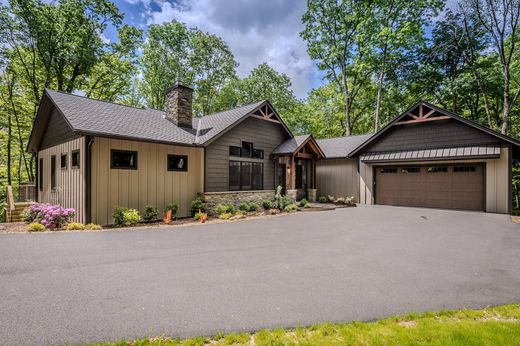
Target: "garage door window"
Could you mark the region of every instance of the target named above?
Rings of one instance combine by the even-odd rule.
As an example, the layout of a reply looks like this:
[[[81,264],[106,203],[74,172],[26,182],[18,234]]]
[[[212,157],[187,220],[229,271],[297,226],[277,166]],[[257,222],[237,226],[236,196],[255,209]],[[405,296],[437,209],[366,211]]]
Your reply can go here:
[[[405,168],[401,168],[401,173],[416,173],[420,172],[420,168],[418,167],[403,167]]]
[[[382,173],[397,173],[397,168],[383,168],[379,171]]]
[[[476,167],[474,166],[456,166],[454,167],[453,168],[453,172],[457,173],[466,172],[474,172],[476,171]]]
[[[443,173],[448,172],[448,168],[446,167],[428,167],[427,170],[428,173]]]

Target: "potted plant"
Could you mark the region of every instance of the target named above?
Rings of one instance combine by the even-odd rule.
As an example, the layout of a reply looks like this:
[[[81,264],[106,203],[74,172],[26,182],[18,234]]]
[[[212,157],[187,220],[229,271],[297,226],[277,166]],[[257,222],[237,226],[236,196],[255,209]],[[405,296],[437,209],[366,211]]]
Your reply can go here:
[[[169,203],[171,204],[166,205],[163,215],[163,220],[165,224],[170,224],[171,221],[176,219],[177,218],[178,206],[178,205],[174,203]]]

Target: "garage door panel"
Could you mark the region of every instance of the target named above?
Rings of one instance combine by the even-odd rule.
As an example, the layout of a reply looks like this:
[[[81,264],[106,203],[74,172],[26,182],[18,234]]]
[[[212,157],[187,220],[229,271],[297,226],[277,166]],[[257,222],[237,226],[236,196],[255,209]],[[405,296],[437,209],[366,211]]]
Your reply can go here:
[[[410,166],[404,165],[402,166],[395,166],[377,167],[376,172],[376,204],[440,208],[455,209],[484,210],[484,165],[452,165]]]

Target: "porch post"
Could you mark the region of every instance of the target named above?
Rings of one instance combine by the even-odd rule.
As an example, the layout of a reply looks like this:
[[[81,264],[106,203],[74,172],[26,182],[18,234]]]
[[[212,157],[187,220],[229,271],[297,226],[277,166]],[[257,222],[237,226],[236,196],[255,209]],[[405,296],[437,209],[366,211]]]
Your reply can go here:
[[[309,187],[307,191],[307,196],[309,201],[312,203],[316,202],[316,192],[317,194],[316,185],[316,170],[315,159],[313,158],[309,161],[310,171],[310,178]]]
[[[293,153],[290,157],[289,165],[290,171],[289,177],[290,181],[289,187],[287,190],[287,195],[291,202],[295,202],[297,197],[297,192],[295,188],[295,174],[296,176],[295,167],[295,162],[294,155]]]

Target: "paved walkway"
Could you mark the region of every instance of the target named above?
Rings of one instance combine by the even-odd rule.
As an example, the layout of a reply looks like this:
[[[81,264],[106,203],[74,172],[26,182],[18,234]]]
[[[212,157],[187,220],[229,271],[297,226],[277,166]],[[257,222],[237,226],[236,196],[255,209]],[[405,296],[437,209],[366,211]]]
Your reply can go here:
[[[520,301],[520,225],[511,222],[506,215],[376,206],[366,206],[230,223],[156,230],[141,230],[86,233],[19,234],[0,235],[0,341],[8,345],[94,342],[162,335],[181,337],[276,327],[289,327],[327,321],[367,320],[406,312],[469,307],[474,308]]]

